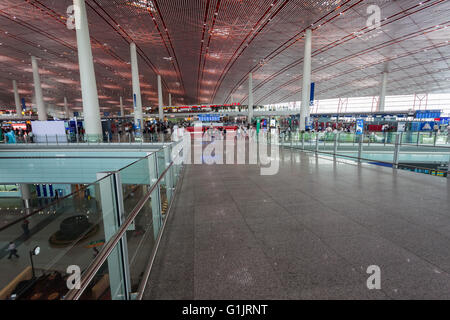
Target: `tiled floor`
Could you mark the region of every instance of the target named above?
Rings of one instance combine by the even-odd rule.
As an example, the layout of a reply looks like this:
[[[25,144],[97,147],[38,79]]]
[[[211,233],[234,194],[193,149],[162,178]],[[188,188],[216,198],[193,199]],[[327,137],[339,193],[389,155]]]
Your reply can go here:
[[[377,166],[338,162],[295,151],[283,150],[279,174],[272,176],[261,176],[258,166],[240,165],[188,165],[181,190],[176,200],[145,295],[145,299],[440,299],[450,299],[450,179],[441,178],[395,170]],[[369,275],[365,272],[370,264],[381,267],[381,290],[369,290],[365,284]]]

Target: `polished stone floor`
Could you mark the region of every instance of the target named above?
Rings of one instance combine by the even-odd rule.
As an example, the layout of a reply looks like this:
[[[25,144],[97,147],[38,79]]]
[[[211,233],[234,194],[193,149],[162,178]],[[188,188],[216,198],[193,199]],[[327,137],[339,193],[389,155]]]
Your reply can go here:
[[[182,186],[174,204],[144,298],[149,299],[450,299],[450,179],[441,178],[382,167],[317,157],[311,154],[285,149],[282,153],[279,173],[273,176],[261,176],[259,166],[241,165],[187,165]],[[367,267],[377,265],[381,270],[381,290],[368,290],[366,283],[368,278]]]

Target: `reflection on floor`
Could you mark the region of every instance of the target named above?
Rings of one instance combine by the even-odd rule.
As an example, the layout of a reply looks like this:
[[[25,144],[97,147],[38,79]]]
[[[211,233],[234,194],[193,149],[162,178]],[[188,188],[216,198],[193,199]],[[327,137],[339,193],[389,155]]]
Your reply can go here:
[[[272,176],[261,176],[258,166],[240,165],[187,165],[181,190],[175,201],[145,295],[145,299],[407,299],[450,298],[450,196],[450,180],[365,164],[361,165],[350,162],[338,162],[297,151],[283,150],[279,174]],[[369,290],[366,283],[369,276],[366,271],[371,264],[381,267],[381,290]]]

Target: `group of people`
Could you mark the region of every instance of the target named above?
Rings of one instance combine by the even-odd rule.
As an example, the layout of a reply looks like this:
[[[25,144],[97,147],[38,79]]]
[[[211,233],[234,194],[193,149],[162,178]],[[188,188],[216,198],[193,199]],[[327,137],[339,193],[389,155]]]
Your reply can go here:
[[[311,133],[318,132],[335,133],[339,133],[343,132],[348,133],[355,133],[355,128],[353,125],[347,126],[343,126],[345,125],[337,127],[338,126],[329,126],[323,127],[319,126],[316,130],[315,128],[305,130],[308,132],[313,132]]]
[[[31,130],[27,129],[28,130],[18,129],[7,128],[5,129],[0,129],[0,136],[2,136],[5,141],[5,143],[10,144],[14,144],[18,142],[19,141],[33,142],[34,138],[33,132]]]

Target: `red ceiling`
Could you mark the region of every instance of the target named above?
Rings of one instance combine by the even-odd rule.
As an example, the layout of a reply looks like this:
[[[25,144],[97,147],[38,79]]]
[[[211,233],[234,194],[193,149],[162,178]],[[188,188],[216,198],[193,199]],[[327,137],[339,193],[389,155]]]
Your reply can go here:
[[[172,93],[174,104],[247,102],[247,73],[254,72],[255,103],[262,104],[300,100],[304,29],[313,26],[313,79],[316,83],[317,98],[377,95],[381,73],[386,69],[390,71],[388,94],[401,94],[450,91],[450,48],[448,42],[450,35],[450,1],[440,0],[372,0],[301,1],[296,0],[86,0],[100,101],[103,110],[117,108],[120,94],[124,96],[126,105],[131,108],[131,69],[129,63],[129,42],[136,42],[138,50],[143,102],[147,106],[157,104],[156,73],[162,74],[166,104],[168,91]],[[30,55],[38,56],[45,98],[48,103],[61,106],[65,95],[74,109],[81,107],[75,31],[66,28],[67,8],[72,4],[72,0],[1,0],[0,8],[0,103],[13,105],[12,79],[18,80],[21,96],[31,103],[33,93]],[[381,8],[381,29],[367,29],[367,6],[374,3]]]

